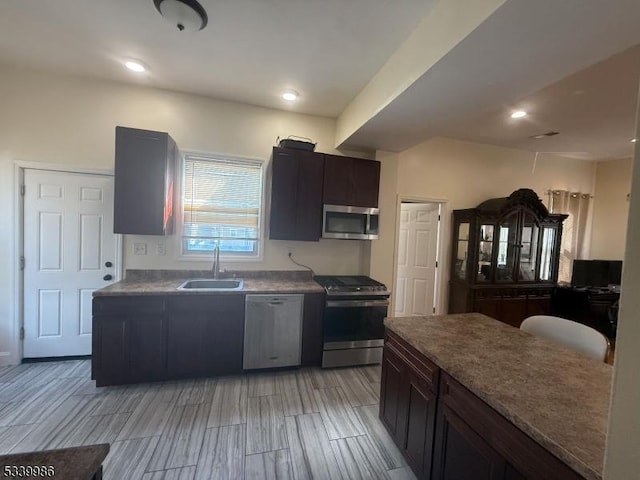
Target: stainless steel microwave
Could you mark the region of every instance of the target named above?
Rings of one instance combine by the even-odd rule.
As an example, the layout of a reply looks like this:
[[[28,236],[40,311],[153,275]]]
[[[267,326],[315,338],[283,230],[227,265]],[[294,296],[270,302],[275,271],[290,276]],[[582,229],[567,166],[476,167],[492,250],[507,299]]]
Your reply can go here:
[[[379,208],[372,208],[331,205],[325,204],[323,210],[323,227],[322,238],[345,239],[370,240],[378,239],[379,231]]]

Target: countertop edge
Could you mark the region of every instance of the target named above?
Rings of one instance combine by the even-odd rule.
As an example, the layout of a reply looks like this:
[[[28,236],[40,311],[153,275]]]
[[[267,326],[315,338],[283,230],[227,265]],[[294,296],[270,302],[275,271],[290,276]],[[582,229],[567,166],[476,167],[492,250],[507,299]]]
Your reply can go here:
[[[173,296],[196,295],[219,296],[255,294],[302,294],[325,293],[324,288],[311,280],[299,280],[261,279],[249,278],[243,279],[245,285],[239,290],[232,289],[208,290],[181,290],[177,288],[189,278],[177,278],[173,279],[142,281],[131,281],[123,280],[94,291],[92,297],[135,296]]]

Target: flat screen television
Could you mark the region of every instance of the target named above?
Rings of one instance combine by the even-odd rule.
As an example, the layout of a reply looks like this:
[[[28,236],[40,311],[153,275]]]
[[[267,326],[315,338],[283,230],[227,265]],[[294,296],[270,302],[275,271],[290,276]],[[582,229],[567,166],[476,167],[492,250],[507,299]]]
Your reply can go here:
[[[573,265],[571,285],[577,287],[606,287],[610,285],[620,285],[621,281],[622,261],[618,260],[574,260]]]

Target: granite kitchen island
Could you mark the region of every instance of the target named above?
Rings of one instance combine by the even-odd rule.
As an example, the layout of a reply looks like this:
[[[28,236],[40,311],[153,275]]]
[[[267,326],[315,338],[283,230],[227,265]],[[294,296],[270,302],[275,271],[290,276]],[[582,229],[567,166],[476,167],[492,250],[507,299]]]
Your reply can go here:
[[[386,331],[382,378],[380,417],[419,478],[519,479],[581,479],[598,480],[602,478],[612,367],[598,362],[480,314],[471,313],[428,317],[389,318],[385,320]]]

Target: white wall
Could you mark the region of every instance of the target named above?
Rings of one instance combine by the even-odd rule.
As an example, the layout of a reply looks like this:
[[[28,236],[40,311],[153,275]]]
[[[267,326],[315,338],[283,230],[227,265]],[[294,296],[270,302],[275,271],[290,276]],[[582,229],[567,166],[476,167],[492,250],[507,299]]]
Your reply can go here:
[[[14,223],[14,164],[16,160],[43,162],[82,167],[112,169],[114,160],[114,127],[121,125],[169,132],[181,148],[238,156],[267,159],[276,138],[293,134],[313,138],[318,144],[317,151],[334,153],[335,120],[221,101],[168,91],[75,77],[0,67],[0,243],[5,246],[0,251],[0,364],[17,360],[13,346],[16,334],[13,295],[17,281],[13,276],[18,255],[11,248],[15,232]],[[307,263],[321,273],[369,273],[369,247],[365,242],[336,240],[317,243],[266,241],[264,260],[258,263],[232,264],[222,262],[223,267],[247,269],[298,269],[287,257],[289,248],[300,262]],[[127,237],[125,241],[125,268],[209,268],[210,262],[177,262],[174,256],[176,237]],[[149,242],[147,257],[132,255],[133,240]],[[167,244],[167,256],[155,256],[155,245],[159,238]]]
[[[381,198],[388,202],[399,195],[404,196],[446,200],[442,229],[443,264],[440,304],[446,310],[448,296],[450,231],[450,216],[453,209],[472,208],[487,199],[507,196],[518,188],[530,188],[537,192],[541,199],[547,204],[546,191],[550,189],[565,189],[573,191],[592,192],[595,170],[595,163],[553,156],[540,155],[534,165],[534,154],[526,151],[460,141],[446,138],[434,138],[394,156],[388,154],[382,155],[383,169],[387,168],[388,176],[381,186]],[[385,217],[380,240],[372,245],[371,264],[371,274],[377,273],[381,281],[393,286],[393,249],[395,236],[396,210],[395,205],[385,203],[384,210],[394,215]],[[393,160],[385,161],[385,155]]]
[[[631,188],[632,158],[597,162],[596,179],[593,203],[593,212],[591,245],[589,258],[596,259],[620,260],[624,257],[629,209],[629,200],[627,196]]]
[[[381,176],[379,196],[380,215],[379,220],[380,235],[378,240],[371,242],[371,260],[370,275],[377,280],[381,281],[392,289],[393,271],[393,257],[395,246],[396,212],[398,161],[398,154],[382,151],[378,151],[375,158],[381,162]]]
[[[640,257],[634,248],[628,248],[624,257],[620,305],[619,311],[612,392],[604,471],[604,480],[628,480],[640,478],[640,394],[640,377],[637,372],[640,361],[640,296]],[[640,246],[640,149],[636,143],[632,170],[631,189],[626,245]],[[640,95],[636,115],[636,137],[640,139]]]

